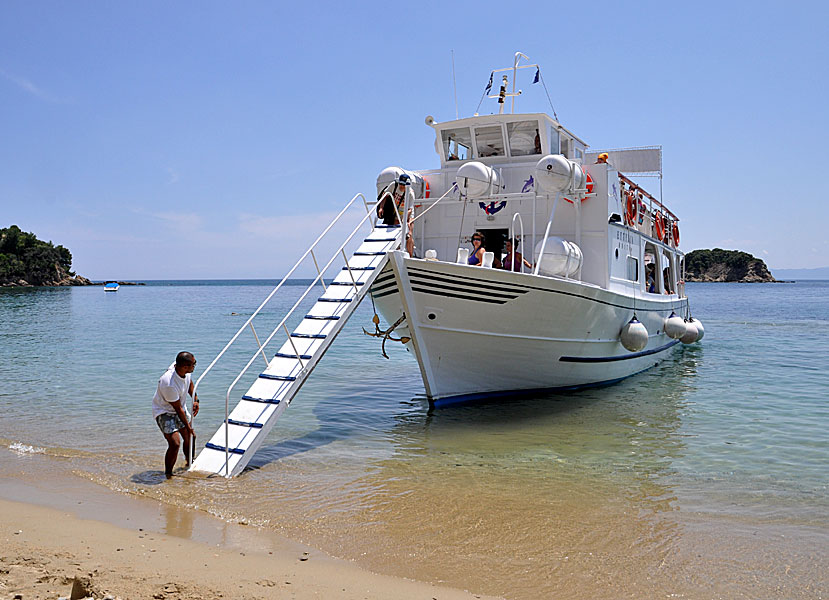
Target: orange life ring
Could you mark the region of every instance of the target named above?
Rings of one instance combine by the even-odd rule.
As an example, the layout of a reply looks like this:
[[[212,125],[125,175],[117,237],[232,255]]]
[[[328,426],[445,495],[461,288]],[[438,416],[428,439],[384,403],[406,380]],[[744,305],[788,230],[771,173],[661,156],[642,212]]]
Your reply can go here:
[[[678,222],[674,221],[672,227],[672,234],[674,246],[677,247],[679,246],[680,235],[678,226]]]
[[[625,223],[629,226],[634,226],[636,220],[636,216],[637,208],[635,199],[634,195],[632,191],[625,192],[626,198]]]
[[[430,188],[428,180],[424,178],[423,180],[424,182],[424,199],[428,199],[430,196]]]
[[[660,213],[656,213],[654,217],[654,222],[656,237],[658,240],[663,241],[666,233],[665,228],[664,216]]]

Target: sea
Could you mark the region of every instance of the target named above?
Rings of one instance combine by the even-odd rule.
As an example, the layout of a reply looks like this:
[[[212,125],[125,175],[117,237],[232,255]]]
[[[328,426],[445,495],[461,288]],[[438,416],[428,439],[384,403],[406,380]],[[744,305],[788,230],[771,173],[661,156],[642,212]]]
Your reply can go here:
[[[829,595],[829,281],[764,284],[688,283],[692,314],[706,326],[703,341],[676,349],[668,361],[612,386],[558,394],[547,393],[431,410],[415,360],[400,343],[389,341],[383,358],[379,340],[363,333],[373,329],[371,303],[362,303],[242,476],[228,480],[183,472],[168,482],[162,474],[165,443],[152,418],[151,401],[159,377],[182,349],[197,355],[197,378],[276,284],[272,281],[151,281],[107,294],[99,287],[0,289],[0,466],[4,478],[38,477],[37,468],[19,470],[19,459],[28,455],[124,495],[148,498],[283,535],[378,572],[522,600],[552,598],[820,598]],[[201,412],[194,421],[200,448],[223,421],[226,394],[232,407],[264,364],[251,331],[247,331],[200,384]],[[254,323],[262,342],[306,289],[293,281],[283,287]],[[233,377],[253,356],[252,372],[228,392]]]

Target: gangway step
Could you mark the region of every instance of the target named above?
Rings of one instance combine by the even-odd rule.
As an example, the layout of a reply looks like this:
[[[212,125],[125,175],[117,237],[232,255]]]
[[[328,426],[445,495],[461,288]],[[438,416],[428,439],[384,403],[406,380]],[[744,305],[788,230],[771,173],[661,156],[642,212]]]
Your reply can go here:
[[[259,378],[271,380],[286,381],[295,381],[297,377],[289,376],[273,375],[265,373],[259,374]]]
[[[284,353],[278,352],[273,356],[281,358],[300,359],[306,360],[310,360],[314,357],[311,355],[304,354],[296,355],[298,354]]]
[[[334,281],[329,285],[346,286],[352,286],[352,288],[355,284],[358,286],[360,286],[364,285],[364,282],[358,281],[351,282],[351,281]]]
[[[226,447],[209,442],[205,444],[206,448],[214,450],[220,450],[221,452],[225,452]],[[232,454],[243,455],[245,452],[245,450],[240,448],[233,448],[231,447],[226,450]]]
[[[228,419],[227,422],[228,424],[246,427],[255,428],[263,428],[263,423],[241,421],[233,419]]]
[[[353,298],[320,298],[319,297],[318,302],[326,302],[343,303],[347,303],[352,302]]]
[[[243,395],[241,399],[245,401],[261,403],[268,404],[280,404],[281,400],[277,399],[258,398],[247,395]]]
[[[341,317],[337,315],[309,315],[304,316],[305,319],[320,320],[339,320]]]

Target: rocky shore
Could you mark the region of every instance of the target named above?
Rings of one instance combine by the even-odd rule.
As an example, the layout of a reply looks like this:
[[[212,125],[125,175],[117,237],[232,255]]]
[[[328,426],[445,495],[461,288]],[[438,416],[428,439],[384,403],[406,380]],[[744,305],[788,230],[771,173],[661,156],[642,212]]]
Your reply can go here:
[[[685,280],[689,282],[728,282],[751,283],[778,282],[772,275],[764,261],[745,252],[716,248],[712,250],[695,250],[687,254],[685,258]]]

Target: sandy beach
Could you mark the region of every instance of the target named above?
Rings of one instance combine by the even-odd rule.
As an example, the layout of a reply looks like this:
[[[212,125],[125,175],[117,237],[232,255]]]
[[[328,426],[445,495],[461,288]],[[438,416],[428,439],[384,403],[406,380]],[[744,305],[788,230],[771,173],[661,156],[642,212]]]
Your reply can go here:
[[[144,499],[123,496],[71,475],[59,475],[32,483],[18,477],[0,479],[0,598],[45,599],[69,598],[76,577],[92,597],[167,599],[252,598],[432,599],[449,600],[487,597],[458,590],[405,579],[379,575],[274,534],[238,524],[229,524],[206,515]]]

